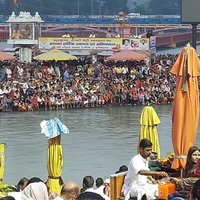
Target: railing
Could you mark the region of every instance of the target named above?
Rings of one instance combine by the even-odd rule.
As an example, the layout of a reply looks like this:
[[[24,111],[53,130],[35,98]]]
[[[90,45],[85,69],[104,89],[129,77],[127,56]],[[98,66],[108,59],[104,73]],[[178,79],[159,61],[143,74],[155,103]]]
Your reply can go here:
[[[69,24],[113,24],[117,23],[117,15],[108,15],[84,16],[72,15],[68,16],[62,15],[57,16],[46,15],[42,16],[42,18],[45,22],[46,23],[50,23]],[[163,16],[165,15],[160,16],[152,15],[140,15],[142,16],[134,17],[128,17],[128,23],[135,24],[179,24],[181,23],[180,18],[180,16],[173,16],[169,15]],[[3,23],[7,21],[9,17],[10,16],[0,15],[0,22]]]
[[[126,25],[133,30],[131,31],[136,30],[141,33],[143,32],[142,36],[146,38],[146,33],[149,29],[153,30],[154,34],[156,34],[157,38],[157,46],[166,46],[175,43],[181,43],[186,42],[191,40],[191,25],[183,24],[128,24]],[[47,37],[50,32],[50,36],[54,36],[57,37],[59,32],[59,36],[63,35],[66,31],[64,30],[68,28],[74,28],[76,31],[76,28],[86,28],[81,31],[87,33],[87,34],[81,35],[78,37],[87,37],[88,31],[95,31],[95,29],[99,31],[99,34],[103,34],[111,28],[117,28],[117,24],[43,24],[41,25],[42,29],[42,35]],[[1,23],[0,26],[0,40],[5,42],[7,38],[8,40],[8,33],[9,27],[7,23]],[[198,26],[196,31],[200,31],[200,26]],[[175,33],[174,30],[178,30]],[[183,33],[180,32],[182,31]]]

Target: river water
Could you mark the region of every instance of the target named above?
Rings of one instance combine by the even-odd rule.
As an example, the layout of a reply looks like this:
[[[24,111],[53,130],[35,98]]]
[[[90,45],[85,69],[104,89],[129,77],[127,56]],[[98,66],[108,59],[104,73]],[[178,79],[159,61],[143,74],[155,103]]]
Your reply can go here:
[[[132,156],[136,155],[136,147],[140,126],[139,124],[140,116],[143,106],[129,106],[125,107],[111,107],[83,109],[71,109],[59,111],[44,111],[20,113],[15,113],[11,112],[5,113],[0,113],[1,141],[6,143],[7,147],[5,151],[5,175],[4,182],[8,184],[16,184],[20,178],[37,176],[45,180],[47,179],[47,140],[45,135],[41,134],[40,122],[45,119],[49,119],[57,117],[69,128],[71,134],[62,136],[64,162],[64,166],[62,176],[65,182],[71,180],[78,182],[81,186],[82,178],[87,175],[92,175],[95,179],[99,177],[106,178],[115,173],[122,164],[127,165]],[[162,123],[158,127],[162,157],[172,151],[171,132],[171,119],[172,105],[162,105],[154,107]],[[198,133],[197,140],[197,144],[200,144],[200,137]]]
[[[158,50],[157,50],[156,54],[180,54],[181,51],[184,46],[179,46],[181,47],[171,48],[166,48]],[[196,46],[196,50],[199,55],[200,52],[200,43],[198,42]]]
[[[44,111],[20,113],[9,112],[0,113],[1,141],[6,143],[7,147],[5,151],[5,175],[4,182],[8,184],[16,184],[21,177],[26,177],[30,178],[37,175],[45,181],[47,178],[47,140],[45,135],[41,134],[40,121],[58,117],[69,129],[71,134],[62,136],[64,164],[62,176],[64,181],[74,180],[81,185],[82,178],[87,175],[92,175],[95,179],[99,177],[106,178],[115,173],[122,164],[127,165],[130,160],[136,153],[136,148],[140,126],[139,122],[141,113],[143,106],[128,106],[126,107],[113,107],[82,109],[73,109],[54,111]],[[158,127],[161,150],[161,156],[165,156],[169,152],[173,151],[171,137],[171,121],[172,105],[161,105],[154,107],[162,123]],[[164,54],[169,53],[180,53],[182,48],[159,50],[158,53]],[[200,145],[200,136],[198,131],[196,145]],[[200,52],[197,47],[197,51]]]

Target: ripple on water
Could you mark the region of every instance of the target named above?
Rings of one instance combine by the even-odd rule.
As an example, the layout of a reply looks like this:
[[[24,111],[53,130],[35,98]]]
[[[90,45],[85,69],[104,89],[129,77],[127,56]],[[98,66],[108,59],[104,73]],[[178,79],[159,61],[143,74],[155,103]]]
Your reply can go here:
[[[85,175],[92,175],[95,179],[98,177],[107,177],[117,171],[122,164],[128,164],[132,156],[136,154],[136,149],[140,127],[139,123],[142,106],[130,106],[126,107],[109,107],[97,109],[75,109],[60,111],[34,112],[22,113],[1,113],[0,117],[1,137],[1,141],[7,143],[6,154],[5,182],[9,184],[17,183],[19,179],[25,176],[29,177],[38,176],[45,180],[47,177],[47,140],[45,135],[41,134],[40,123],[42,120],[57,117],[65,124],[67,125],[70,131],[70,135],[66,135],[62,136],[63,152],[64,164],[62,176],[65,181],[70,180],[76,181],[81,185],[82,179]],[[162,123],[158,127],[162,155],[166,155],[166,152],[172,151],[171,138],[171,105],[164,106],[154,106]],[[196,143],[200,143],[200,139],[198,134]]]

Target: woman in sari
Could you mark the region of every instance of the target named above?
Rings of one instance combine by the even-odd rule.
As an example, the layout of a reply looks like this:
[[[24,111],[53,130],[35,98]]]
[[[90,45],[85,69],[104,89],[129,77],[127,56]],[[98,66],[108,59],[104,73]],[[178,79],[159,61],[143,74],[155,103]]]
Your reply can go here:
[[[173,178],[174,182],[175,181],[178,192],[177,194],[170,194],[168,197],[169,200],[176,200],[177,197],[180,198],[186,199],[189,198],[190,192],[195,182],[199,179],[200,175],[200,174],[197,174],[197,163],[199,163],[198,161],[200,158],[200,150],[199,148],[195,146],[191,146],[188,151],[187,158],[187,160],[185,168],[183,171],[183,175],[181,179]]]
[[[198,159],[200,159],[200,151],[198,147],[194,146],[190,147],[188,151],[187,158],[186,166],[183,172],[183,178],[186,178],[194,176],[196,172],[196,167]]]

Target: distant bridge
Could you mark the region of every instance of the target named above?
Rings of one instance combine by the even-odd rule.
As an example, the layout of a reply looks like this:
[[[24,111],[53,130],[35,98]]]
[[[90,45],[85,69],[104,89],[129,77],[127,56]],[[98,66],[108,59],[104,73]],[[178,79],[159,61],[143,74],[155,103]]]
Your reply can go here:
[[[96,32],[98,35],[98,37],[105,37],[109,30],[111,30],[114,37],[116,33],[115,31],[119,31],[119,29],[124,28],[124,37],[131,37],[131,34],[140,34],[145,37],[148,30],[152,30],[156,36],[157,40],[157,47],[164,47],[169,46],[174,47],[178,44],[183,44],[188,42],[192,40],[192,32],[191,25],[173,24],[125,24],[122,28],[119,24],[42,24],[41,29],[42,27],[42,36],[55,37],[60,37],[67,32],[69,33],[76,32],[77,37],[88,37],[91,32]],[[8,29],[9,31],[8,24],[0,24],[0,40],[4,40],[8,39]],[[200,40],[200,27],[198,27],[197,40]]]
[[[183,44],[191,41],[192,39],[192,29],[191,25],[169,24],[150,24],[146,25],[138,24],[132,25],[134,24],[126,24],[124,28],[125,29],[129,29],[131,30],[124,34],[124,37],[131,37],[131,33],[137,34],[141,33],[142,37],[146,37],[146,34],[148,30],[152,30],[154,35],[156,35],[156,41],[157,47],[163,47],[167,46],[170,47],[174,47],[178,44]],[[66,32],[70,33],[71,32],[77,32],[79,37],[88,37],[89,33],[93,32],[97,32],[99,37],[105,37],[106,33],[110,30],[116,30],[120,28],[119,26],[115,24],[110,25],[99,25],[95,24],[83,25],[82,24],[78,25],[74,25],[67,25],[63,26],[57,25],[58,26],[52,25],[44,25],[42,28],[42,35],[45,36],[61,36]],[[197,32],[197,40],[199,40],[200,38],[200,27],[198,27]],[[114,35],[116,33],[113,33],[113,37]]]
[[[83,15],[42,15],[41,17],[46,24],[116,24],[118,17],[117,15],[87,15],[89,16]],[[130,24],[180,24],[180,16],[174,15],[140,15],[142,16],[133,17],[125,16],[126,18],[126,22]],[[0,15],[0,23],[4,23],[8,20],[9,16],[7,15]]]
[[[117,15],[93,16],[85,16],[77,15],[63,16],[65,15],[58,16],[54,16],[46,15],[41,18],[45,21],[42,25],[42,36],[56,37],[60,37],[67,32],[69,33],[76,32],[77,37],[88,37],[91,32],[96,32],[98,35],[98,37],[105,37],[109,30],[113,31],[112,32],[112,36],[115,38],[116,32],[120,32],[123,27],[123,37],[131,37],[132,34],[136,35],[140,34],[145,37],[148,30],[153,30],[153,32],[157,37],[157,47],[162,46],[174,46],[179,43],[187,42],[191,40],[191,26],[187,25],[181,25],[180,16],[174,15],[143,15],[135,17],[130,17],[126,16],[126,23],[122,28],[122,25],[117,23],[118,17]],[[5,22],[7,21],[9,16],[0,16],[0,23],[3,23],[0,26],[0,40],[4,40],[8,39],[8,26]]]

